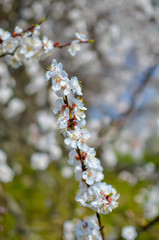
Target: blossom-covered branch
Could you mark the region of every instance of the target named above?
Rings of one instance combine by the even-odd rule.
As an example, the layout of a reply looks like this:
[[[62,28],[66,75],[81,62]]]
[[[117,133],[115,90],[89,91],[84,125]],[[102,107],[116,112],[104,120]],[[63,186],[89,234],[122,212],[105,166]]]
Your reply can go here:
[[[56,106],[54,110],[54,113],[59,115],[57,122],[59,128],[65,138],[64,142],[71,148],[68,163],[75,166],[75,177],[78,182],[79,180],[79,191],[76,197],[76,201],[80,203],[83,206],[88,207],[97,212],[98,220],[100,224],[100,228],[102,239],[104,239],[103,228],[100,221],[100,214],[107,214],[111,211],[118,206],[117,200],[120,194],[116,195],[116,189],[102,181],[104,177],[103,170],[100,161],[96,156],[95,148],[90,148],[86,143],[91,136],[90,132],[86,128],[85,112],[86,108],[81,97],[82,93],[81,87],[78,81],[77,77],[72,77],[69,81],[68,75],[63,69],[61,63],[57,64],[56,60],[53,60],[52,64],[46,74],[46,79],[52,81],[52,88],[56,94],[59,98],[56,102]]]
[[[14,68],[17,68],[22,65],[25,60],[35,59],[38,60],[43,60],[52,54],[54,48],[63,48],[69,46],[68,50],[71,55],[75,57],[76,52],[80,50],[80,44],[85,43],[92,43],[93,41],[92,39],[88,40],[84,34],[82,34],[76,33],[76,40],[71,41],[63,45],[58,42],[54,43],[51,39],[50,41],[47,36],[43,36],[41,41],[40,37],[40,33],[41,25],[44,20],[43,18],[38,24],[35,24],[28,28],[24,30],[21,28],[17,26],[14,31],[13,33],[8,32],[1,28],[0,29],[0,57],[6,57],[6,62]]]

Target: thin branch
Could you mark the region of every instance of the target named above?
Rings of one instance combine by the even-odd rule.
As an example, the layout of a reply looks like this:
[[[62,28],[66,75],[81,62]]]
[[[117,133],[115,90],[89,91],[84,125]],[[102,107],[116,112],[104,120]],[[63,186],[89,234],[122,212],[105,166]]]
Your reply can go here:
[[[149,222],[144,226],[138,226],[137,229],[138,227],[137,233],[138,231],[138,235],[136,239],[138,239],[139,235],[144,232],[148,230],[150,228],[155,224],[158,222],[159,222],[159,215],[151,221]],[[119,237],[114,239],[115,240],[122,240],[123,239],[121,235]]]
[[[59,44],[61,43],[57,42],[54,44],[54,48],[63,48],[71,45],[72,43],[72,41],[69,42],[65,44],[61,45]],[[86,43],[91,43],[93,40],[92,39],[84,41],[77,39],[75,40],[79,40],[79,44]]]
[[[69,42],[65,44],[61,45],[60,46],[59,42],[57,42],[52,46],[55,48],[60,48],[60,49],[71,45],[72,43],[72,41]],[[14,55],[15,52],[19,46],[17,47],[16,47],[14,51],[10,53],[11,52],[7,52],[1,55],[0,56],[1,57],[3,57],[7,55]],[[86,41],[79,40],[79,44],[88,43],[92,43],[93,41],[91,38],[90,40],[86,40]],[[25,29],[24,33],[26,31]]]
[[[100,228],[101,235],[103,240],[107,240],[105,239],[104,230],[103,232],[104,226],[102,224],[100,215],[97,211],[96,214]]]
[[[154,225],[155,223],[159,222],[159,215],[151,221],[146,224],[146,225],[141,227],[138,231],[138,235],[139,234],[146,231]]]
[[[19,47],[18,45],[14,50],[14,51],[10,53],[11,52],[7,52],[1,55],[0,56],[1,57],[3,57],[8,55],[12,55],[13,56],[16,51]]]

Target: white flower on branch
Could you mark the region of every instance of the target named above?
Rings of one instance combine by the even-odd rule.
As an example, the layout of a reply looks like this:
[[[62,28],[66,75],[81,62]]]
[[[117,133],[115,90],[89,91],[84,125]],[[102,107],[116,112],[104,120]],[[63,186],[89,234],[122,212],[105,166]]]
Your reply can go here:
[[[76,32],[75,35],[77,38],[78,39],[82,41],[88,41],[88,39],[84,33],[80,33]]]
[[[118,206],[118,204],[116,200],[118,199],[120,195],[118,193],[116,196],[116,189],[111,186],[112,185],[107,185],[105,182],[101,183],[100,182],[91,186],[88,190],[89,194],[95,200],[91,201],[91,204],[90,204],[92,208],[95,208],[98,213],[107,214],[107,213],[112,212],[112,210]]]
[[[88,185],[92,185],[94,182],[98,182],[102,180],[103,180],[104,176],[102,172],[98,170],[98,168],[95,169],[89,168],[87,170],[83,172],[82,177],[82,178],[86,180],[86,182]]]
[[[76,180],[80,182],[80,187],[79,192],[76,197],[76,201],[80,203],[82,206],[86,206],[97,212],[100,214],[107,214],[111,211],[118,206],[117,199],[119,198],[119,194],[117,194],[115,188],[101,181],[104,177],[103,172],[102,174],[103,169],[98,158],[95,157],[96,153],[94,149],[87,146],[87,142],[91,136],[90,132],[84,128],[85,124],[85,115],[84,111],[86,109],[81,99],[76,98],[75,94],[82,95],[81,88],[76,77],[74,77],[70,80],[69,80],[66,72],[62,68],[62,64],[57,64],[56,60],[53,60],[51,66],[46,74],[46,79],[51,79],[52,83],[52,88],[55,92],[57,96],[64,97],[57,100],[54,113],[60,113],[57,123],[62,130],[63,134],[65,137],[64,143],[69,146],[74,149],[72,149],[69,154],[69,159],[68,163],[75,166],[75,176]]]
[[[72,55],[70,56],[75,56],[77,51],[81,50],[80,49],[80,43],[79,45],[80,41],[78,40],[74,40],[73,42],[72,40],[70,47],[68,48],[68,52]]]
[[[78,81],[77,77],[73,77],[70,79],[70,83],[72,88],[73,93],[76,93],[78,95],[82,95],[81,87]]]
[[[68,121],[70,117],[69,114],[69,110],[70,109],[66,108],[61,116],[60,114],[57,122],[57,125],[61,128],[59,129],[63,129],[67,127]]]

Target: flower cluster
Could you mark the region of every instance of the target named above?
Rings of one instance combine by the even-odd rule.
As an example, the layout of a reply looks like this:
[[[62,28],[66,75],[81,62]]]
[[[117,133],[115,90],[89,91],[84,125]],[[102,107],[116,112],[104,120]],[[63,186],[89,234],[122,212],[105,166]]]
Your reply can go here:
[[[95,221],[91,219],[86,221],[84,220],[80,220],[76,226],[74,230],[75,234],[77,240],[85,239],[94,240],[92,239],[98,240],[102,240],[102,238],[100,234],[99,233],[99,227],[95,222]]]
[[[80,49],[80,42],[87,42],[88,40],[84,34],[80,33],[77,33],[76,31],[75,35],[77,39],[73,41],[72,42],[68,50],[69,53],[73,56],[75,56],[77,51],[81,50]],[[90,40],[89,42],[91,42]]]
[[[90,132],[86,129],[85,112],[86,108],[81,98],[82,94],[82,90],[77,78],[73,76],[69,81],[68,75],[63,69],[61,63],[57,63],[54,59],[52,63],[46,74],[46,79],[52,81],[52,88],[55,92],[58,97],[54,111],[55,114],[59,114],[57,124],[60,130],[63,134],[65,138],[64,143],[71,147],[68,163],[75,166],[75,177],[77,181],[79,181],[80,190],[76,197],[76,201],[80,203],[82,206],[86,206],[99,213],[106,214],[110,212],[118,206],[117,200],[120,194],[116,195],[116,190],[110,185],[108,185],[104,182],[100,182],[104,179],[103,170],[100,161],[96,156],[95,148],[90,148],[87,144],[87,142],[91,136]]]
[[[49,56],[52,52],[54,47],[53,41],[49,40],[46,36],[43,36],[42,40],[39,38],[40,34],[40,30],[42,21],[38,24],[34,25],[26,30],[23,31],[23,29],[17,26],[12,34],[11,33],[0,28],[0,53],[1,57],[6,55],[6,62],[14,68],[18,68],[25,60],[33,59],[42,60]]]
[[[54,48],[62,48],[66,46],[69,46],[68,51],[72,56],[75,56],[76,52],[80,50],[80,43],[86,43],[90,42],[90,43],[94,40],[88,40],[84,34],[77,33],[75,34],[76,38],[76,40],[74,40],[64,45],[60,45],[59,41],[55,43],[51,40],[49,40],[47,36],[43,36],[41,40],[40,38],[40,34],[41,24],[44,20],[44,18],[40,23],[36,24],[29,28],[25,30],[17,26],[15,28],[13,33],[8,32],[1,28],[0,29],[0,56],[5,56],[6,58],[7,64],[11,65],[13,68],[17,68],[22,65],[22,63],[26,60],[34,59],[39,60],[43,60],[47,57],[50,56],[53,51]]]

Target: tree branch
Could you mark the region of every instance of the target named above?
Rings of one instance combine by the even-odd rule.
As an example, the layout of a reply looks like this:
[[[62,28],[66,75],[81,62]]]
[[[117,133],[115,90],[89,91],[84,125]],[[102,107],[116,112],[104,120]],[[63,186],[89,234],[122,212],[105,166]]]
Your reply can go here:
[[[146,225],[141,227],[138,231],[138,235],[139,234],[146,231],[154,225],[155,223],[159,222],[159,215],[151,221],[146,224]]]
[[[100,228],[101,235],[103,240],[107,240],[105,239],[104,230],[103,232],[104,226],[102,224],[100,215],[97,211],[96,214]]]

